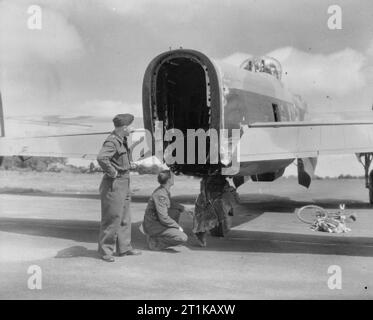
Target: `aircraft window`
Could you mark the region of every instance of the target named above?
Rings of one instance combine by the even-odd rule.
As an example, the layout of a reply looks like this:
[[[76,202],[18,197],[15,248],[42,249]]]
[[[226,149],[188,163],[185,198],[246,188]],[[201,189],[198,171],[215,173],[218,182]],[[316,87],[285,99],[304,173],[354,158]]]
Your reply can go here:
[[[282,69],[281,65],[276,59],[269,57],[261,57],[257,58],[253,58],[255,59],[250,58],[246,60],[241,64],[241,68],[253,72],[264,72],[270,74],[274,76],[278,79],[280,80],[282,76]]]
[[[278,79],[280,80],[282,76],[282,69],[281,65],[276,59],[269,57],[263,57],[255,59],[254,64],[254,68],[256,72],[264,72],[270,74],[274,76]]]
[[[254,68],[253,62],[252,59],[248,59],[246,60],[241,64],[241,68],[242,68],[249,71],[255,71]]]

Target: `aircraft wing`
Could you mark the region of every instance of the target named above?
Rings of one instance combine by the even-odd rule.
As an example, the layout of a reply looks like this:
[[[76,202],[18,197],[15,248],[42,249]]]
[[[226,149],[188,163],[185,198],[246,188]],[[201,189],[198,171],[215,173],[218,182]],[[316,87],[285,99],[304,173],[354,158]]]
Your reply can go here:
[[[373,152],[373,122],[340,121],[338,122],[276,122],[254,123],[245,127],[240,140],[240,162],[316,157],[322,155],[364,153]],[[96,159],[97,154],[109,132],[96,132],[92,133],[72,134],[43,136],[26,138],[0,137],[0,156],[35,156],[64,157],[90,159]]]
[[[0,156],[11,156],[15,155],[20,156],[32,156],[55,157],[64,157],[90,159],[96,159],[97,154],[101,147],[103,142],[109,133],[107,132],[102,132],[100,133],[74,134],[44,136],[25,138],[16,138],[6,137],[0,138]]]
[[[373,122],[365,121],[340,121],[336,122],[276,122],[256,123],[246,126],[240,140],[240,162],[282,159],[305,158],[316,157],[320,155],[328,155],[356,153],[366,153],[373,152]]]
[[[30,157],[34,156],[53,157],[67,157],[72,158],[95,159],[105,139],[110,133],[99,127],[99,125],[105,123],[105,127],[110,120],[106,118],[86,115],[82,116],[64,117],[56,115],[52,116],[45,116],[35,119],[27,117],[11,117],[5,118],[2,106],[1,93],[0,94],[0,159],[4,156],[19,156]],[[134,142],[146,134],[144,129],[135,129],[129,139],[129,147]],[[20,128],[24,129],[23,123],[27,124],[31,131],[38,132],[38,136],[26,136],[27,132],[23,131],[23,137],[15,137]],[[16,125],[13,124],[13,134],[9,135],[5,135],[5,120],[9,122],[16,122]],[[139,122],[140,118],[135,118],[134,122]]]
[[[78,158],[95,160],[99,151],[101,148],[104,141],[111,132],[94,132],[92,133],[66,134],[56,135],[50,135],[31,137],[4,137],[0,138],[0,156],[26,156],[61,157]],[[138,128],[134,133],[140,136],[144,134],[144,130]],[[130,146],[136,137],[133,137],[129,144]]]

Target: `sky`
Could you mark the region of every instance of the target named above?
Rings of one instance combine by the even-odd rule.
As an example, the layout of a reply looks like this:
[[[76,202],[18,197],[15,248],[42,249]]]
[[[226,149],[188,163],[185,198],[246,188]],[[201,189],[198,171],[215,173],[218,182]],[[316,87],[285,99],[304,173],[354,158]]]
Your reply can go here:
[[[0,0],[0,87],[6,118],[69,119],[81,116],[90,116],[111,118],[116,113],[130,112],[142,116],[141,99],[142,79],[147,65],[155,55],[172,48],[185,48],[196,49],[215,59],[239,60],[245,54],[274,56],[282,63],[284,74],[284,81],[291,91],[302,96],[314,118],[321,118],[327,115],[334,118],[369,117],[373,102],[373,2],[369,0],[332,1],[324,0],[196,0],[24,0]],[[342,10],[342,30],[330,30],[327,24],[329,17],[328,6],[338,4]],[[27,26],[31,15],[28,11],[31,5],[39,5],[42,10],[42,30],[30,30]]]

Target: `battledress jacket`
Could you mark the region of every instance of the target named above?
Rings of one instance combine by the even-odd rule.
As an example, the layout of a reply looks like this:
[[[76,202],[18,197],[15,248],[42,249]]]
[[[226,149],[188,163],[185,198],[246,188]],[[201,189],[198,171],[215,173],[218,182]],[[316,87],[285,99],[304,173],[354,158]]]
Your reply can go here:
[[[130,151],[127,145],[127,138],[118,136],[115,132],[112,132],[106,139],[97,157],[98,162],[107,177],[114,178],[118,174],[120,175],[129,172],[130,166]]]
[[[171,203],[172,203],[169,191],[165,187],[160,186],[153,192],[148,202],[145,212],[143,226],[145,232],[150,236],[157,235],[170,228],[180,228],[179,224],[173,219],[169,216],[168,211],[171,207]]]

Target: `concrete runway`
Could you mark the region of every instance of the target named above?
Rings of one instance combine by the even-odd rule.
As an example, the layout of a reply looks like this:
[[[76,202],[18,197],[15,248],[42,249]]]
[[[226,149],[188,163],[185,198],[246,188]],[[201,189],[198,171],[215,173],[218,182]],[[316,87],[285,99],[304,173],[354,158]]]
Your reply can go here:
[[[0,298],[5,299],[300,299],[308,298],[313,299],[369,299],[373,298],[373,211],[366,202],[367,196],[362,181],[317,181],[311,190],[303,191],[286,180],[269,184],[259,184],[249,183],[240,189],[242,201],[233,220],[233,228],[225,238],[208,238],[208,248],[198,248],[190,237],[187,246],[164,252],[154,252],[147,250],[144,237],[138,229],[145,208],[148,195],[134,194],[132,203],[133,239],[135,247],[144,250],[141,256],[117,258],[115,263],[108,264],[100,260],[96,252],[100,213],[100,203],[97,194],[13,194],[9,192],[0,194]],[[298,221],[294,213],[295,209],[311,202],[330,208],[336,208],[341,201],[346,202],[348,208],[358,214],[358,220],[351,225],[352,231],[346,234],[328,234],[309,230],[308,226]],[[30,265],[39,265],[42,271],[42,290],[30,290],[27,286],[29,275],[27,271]],[[342,271],[342,289],[330,290],[327,284],[329,276],[328,268],[332,265],[338,265]],[[176,194],[175,198],[191,206],[195,198],[195,193]],[[180,221],[189,236],[193,219],[186,215]]]

